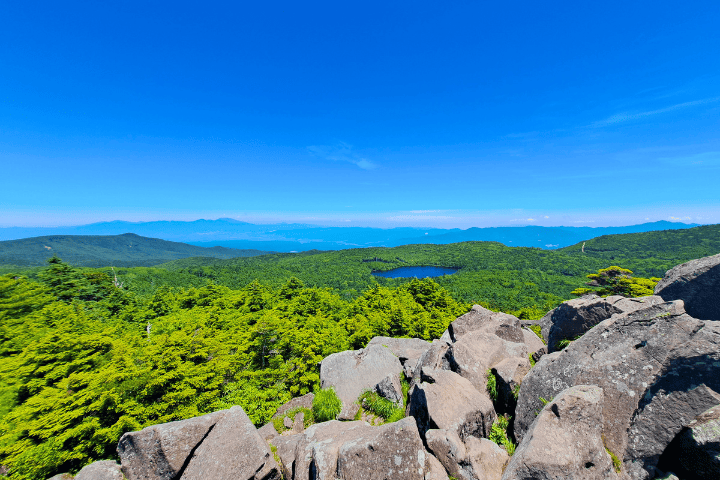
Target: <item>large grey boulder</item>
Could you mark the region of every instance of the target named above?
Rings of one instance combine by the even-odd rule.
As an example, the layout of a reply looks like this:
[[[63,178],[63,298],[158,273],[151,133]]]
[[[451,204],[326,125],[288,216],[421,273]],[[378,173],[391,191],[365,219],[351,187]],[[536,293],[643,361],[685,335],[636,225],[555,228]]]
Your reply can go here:
[[[620,296],[610,296],[606,298],[601,298],[595,295],[591,295],[564,302],[556,308],[547,313],[540,321],[543,336],[547,343],[549,353],[556,351],[558,343],[563,340],[572,340],[584,334],[594,326],[615,314],[628,313],[664,302],[661,298],[656,296],[633,298],[628,298]]]
[[[256,480],[279,480],[281,476],[279,467],[275,461],[268,445],[260,436],[249,418],[241,407],[235,406],[225,412],[202,442],[195,450],[180,478],[182,480],[204,480],[210,478],[217,480],[235,480],[239,479]]]
[[[403,369],[399,359],[392,353],[390,349],[381,345],[374,344],[360,350],[339,352],[326,357],[321,363],[320,370],[320,385],[323,389],[333,387],[343,406],[341,411],[337,418],[341,420],[352,420],[356,412],[356,402],[359,396],[366,390],[374,390],[376,385],[389,375],[394,374],[399,374]]]
[[[470,436],[487,437],[493,423],[497,418],[491,401],[486,394],[479,393],[468,380],[451,371],[430,369],[422,369],[422,383],[415,385],[410,395],[408,411],[417,421],[419,432],[423,435],[429,429],[442,429],[454,432],[463,440]]]
[[[425,480],[449,480],[448,475],[444,467],[436,457],[429,453],[427,453],[428,458],[428,462],[427,471],[425,474]]]
[[[602,389],[596,386],[577,385],[563,391],[538,414],[509,463],[501,480],[608,480],[620,478],[614,469],[610,455],[606,452],[602,437],[603,413],[604,398]]]
[[[488,333],[493,333],[508,340],[518,342],[522,342],[524,338],[522,332],[521,324],[520,320],[509,314],[498,312],[494,312],[479,305],[474,305],[469,312],[459,317],[449,325],[448,331],[453,342],[456,342],[469,332],[482,331]]]
[[[528,350],[521,329],[518,328],[519,341],[515,341],[500,337],[496,334],[497,328],[490,332],[483,330],[478,330],[467,333],[449,347],[447,355],[452,370],[470,381],[479,392],[486,392],[488,370],[508,358],[522,357],[528,358]],[[518,338],[507,335],[507,338]],[[508,325],[499,325],[503,327]]]
[[[191,453],[204,439],[217,422],[226,414],[224,410],[193,418],[151,426],[138,431],[123,434],[118,443],[117,450],[122,466],[122,471],[129,480],[170,480],[176,478],[184,467]]]
[[[685,480],[720,479],[720,404],[699,415],[680,432],[663,454],[661,461],[663,469],[668,469],[678,474]]]
[[[544,341],[528,328],[522,328],[522,332],[524,337],[524,342],[527,347],[529,354],[533,354],[546,348]]]
[[[109,460],[95,462],[82,468],[75,477],[75,480],[123,480],[123,475],[119,465],[115,461]]]
[[[363,421],[344,422],[332,421],[313,425],[301,434],[288,437],[278,437],[272,440],[283,463],[286,480],[333,480],[337,479],[348,480],[391,479],[397,478],[423,480],[430,469],[429,456],[425,450],[413,418],[406,418],[397,422],[374,427]]]
[[[426,431],[426,442],[430,451],[435,455],[446,470],[455,478],[465,480],[499,480],[502,475],[503,470],[509,459],[507,452],[493,442],[484,438],[468,437],[464,443],[455,432],[439,429]]]
[[[522,381],[515,417],[514,431],[516,438],[522,440],[544,404],[541,399],[550,400],[567,388],[577,385],[596,385],[604,389],[605,397],[602,431],[608,448],[622,459],[631,478],[643,479],[652,477],[659,457],[678,432],[700,413],[719,403],[715,391],[720,391],[720,327],[719,323],[694,319],[685,313],[681,300],[654,306],[628,314],[616,315],[602,322],[564,350],[543,357]]]
[[[677,266],[668,271],[660,282],[655,286],[655,294],[667,301],[676,300],[683,300],[688,314],[698,319],[711,320],[720,320],[720,254],[697,259]]]
[[[432,340],[430,347],[421,355],[413,369],[412,377],[410,383],[410,390],[416,384],[421,383],[421,375],[423,368],[428,369],[437,369],[450,370],[450,364],[447,355],[449,349],[452,342],[440,339]]]
[[[415,338],[400,338],[382,337],[378,336],[371,339],[368,345],[381,345],[387,347],[398,358],[402,365],[405,374],[407,378],[411,377],[418,360],[430,347],[431,343],[421,339]]]

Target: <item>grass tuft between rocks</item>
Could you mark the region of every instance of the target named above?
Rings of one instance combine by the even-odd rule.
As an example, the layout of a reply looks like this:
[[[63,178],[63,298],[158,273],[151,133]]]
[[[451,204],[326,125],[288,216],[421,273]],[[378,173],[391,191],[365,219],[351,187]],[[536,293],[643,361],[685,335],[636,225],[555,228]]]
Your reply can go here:
[[[389,400],[372,391],[366,391],[359,397],[358,402],[363,410],[371,413],[383,419],[385,424],[395,422],[404,418],[404,409],[399,407]]]
[[[342,401],[337,396],[333,387],[330,387],[326,389],[320,389],[315,392],[312,408],[312,411],[315,421],[319,423],[335,419],[342,409]]]
[[[511,456],[515,453],[516,446],[509,438],[507,434],[510,418],[508,415],[498,416],[496,421],[492,425],[490,434],[488,438],[500,446],[504,447],[509,456]]]

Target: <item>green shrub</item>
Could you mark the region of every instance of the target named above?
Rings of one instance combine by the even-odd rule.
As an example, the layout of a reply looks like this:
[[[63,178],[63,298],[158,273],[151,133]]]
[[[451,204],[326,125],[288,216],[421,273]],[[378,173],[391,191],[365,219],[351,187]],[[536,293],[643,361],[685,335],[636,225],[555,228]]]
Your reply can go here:
[[[358,402],[363,409],[374,414],[383,419],[385,423],[391,423],[404,418],[404,409],[398,407],[391,401],[382,397],[375,392],[370,391],[366,391],[359,397]]]
[[[303,422],[303,427],[306,428],[315,423],[313,411],[307,408],[303,407],[297,407],[286,412],[284,415],[273,418],[272,421],[275,428],[278,433],[282,433],[288,429],[284,425],[284,418],[289,417],[294,423],[295,417],[298,413],[304,413]]]
[[[312,411],[315,421],[319,422],[323,422],[335,419],[342,409],[342,403],[336,394],[333,387],[325,389],[319,389],[315,392],[315,396],[313,402]]]
[[[528,355],[531,366],[531,368],[535,366],[536,364],[536,362],[534,358],[532,353],[529,353]]]
[[[487,370],[487,383],[486,388],[489,395],[494,404],[497,402],[498,395],[497,386],[497,380],[492,370]]]
[[[507,414],[502,416],[499,416],[492,426],[490,434],[488,438],[500,446],[504,447],[508,455],[512,456],[515,452],[516,446],[507,436],[507,431],[509,424],[510,417]]]

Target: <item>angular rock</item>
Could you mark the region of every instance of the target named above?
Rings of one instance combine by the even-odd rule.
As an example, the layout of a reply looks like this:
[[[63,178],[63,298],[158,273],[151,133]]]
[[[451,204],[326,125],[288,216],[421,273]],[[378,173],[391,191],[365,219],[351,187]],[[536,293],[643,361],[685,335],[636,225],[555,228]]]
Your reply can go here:
[[[347,422],[331,421],[313,425],[301,434],[273,439],[273,443],[277,448],[277,453],[283,463],[286,480],[334,480],[338,478],[345,480],[386,479],[397,478],[423,480],[429,468],[429,456],[425,451],[413,418],[406,418],[397,422],[375,427],[360,421]]]
[[[602,389],[595,386],[577,385],[563,391],[539,413],[509,463],[502,476],[502,480],[560,479],[579,480],[603,480],[620,478],[614,469],[610,455],[606,452],[602,437],[604,395]]]
[[[61,473],[63,474],[58,474],[53,476],[46,480],[73,480],[73,476],[67,473]],[[0,469],[0,475],[4,476],[7,474],[2,472],[2,469]]]
[[[427,430],[426,435],[428,449],[435,455],[446,470],[455,478],[466,480],[499,480],[502,475],[503,470],[509,459],[507,452],[490,440],[473,437],[468,437],[465,443],[452,431],[442,430]]]
[[[181,476],[181,480],[202,480],[210,478],[217,480],[235,480],[240,478],[251,480],[280,480],[280,470],[266,442],[261,438],[256,429],[242,408],[236,405],[225,412],[224,416],[217,422],[205,439],[194,452]]]
[[[545,315],[540,321],[543,336],[547,343],[548,352],[551,353],[557,350],[558,343],[563,340],[572,340],[582,335],[599,323],[609,318],[615,314],[628,313],[662,303],[662,299],[656,296],[633,298],[627,298],[620,296],[610,296],[606,298],[601,298],[595,295],[587,296],[567,301]]]
[[[150,426],[139,431],[124,433],[118,442],[117,451],[121,461],[123,474],[130,480],[169,480],[175,478],[183,469],[191,453],[204,439],[217,422],[228,412],[224,410],[209,414],[184,420]]]
[[[515,438],[522,440],[543,404],[540,398],[550,400],[563,390],[575,385],[597,385],[605,391],[603,434],[608,448],[622,459],[631,478],[640,479],[651,478],[660,455],[680,430],[700,413],[719,403],[715,392],[720,391],[720,325],[716,322],[694,319],[685,313],[681,300],[654,306],[627,314],[617,315],[600,323],[561,352],[544,356],[523,380],[517,405],[514,426]]]
[[[683,300],[688,314],[696,318],[706,320],[720,320],[720,254],[697,259],[677,266],[667,272],[664,277],[655,287],[655,294],[667,301],[676,300]]]
[[[523,327],[522,331],[524,338],[524,342],[527,347],[529,354],[534,354],[539,351],[546,348],[543,342],[535,333],[528,329],[524,328]]]
[[[410,383],[411,387],[421,381],[421,373],[423,368],[450,370],[449,362],[447,357],[447,353],[451,342],[437,339],[432,341],[431,345],[421,356],[418,360],[413,370],[412,379]]]
[[[380,337],[375,337],[368,342],[368,346],[377,344],[385,346],[390,349],[393,354],[398,357],[402,365],[407,378],[412,377],[412,373],[417,362],[424,352],[430,348],[430,342],[416,338],[402,338]]]
[[[503,360],[492,369],[496,379],[497,399],[495,403],[497,412],[502,414],[506,413],[514,415],[517,395],[523,379],[531,368],[530,362],[528,357],[516,357]]]
[[[272,418],[280,417],[285,415],[288,411],[296,409],[301,407],[312,411],[312,406],[314,398],[314,393],[309,393],[302,396],[294,398],[284,404],[278,408],[276,412]]]
[[[420,433],[423,437],[427,429],[443,429],[454,432],[463,440],[470,436],[487,437],[496,416],[492,403],[486,394],[479,393],[468,380],[451,371],[431,369],[422,369],[422,383],[415,385],[410,395],[408,411],[416,419]]]
[[[269,422],[262,427],[258,429],[258,433],[260,437],[267,441],[279,435],[272,422]]]
[[[449,480],[448,474],[443,466],[436,457],[429,453],[427,453],[428,458],[428,462],[427,471],[425,474],[424,480]]]
[[[394,373],[389,375],[382,380],[375,386],[375,390],[381,397],[385,398],[400,407],[403,407],[403,402],[402,383],[401,385],[399,374]]]
[[[283,426],[287,429],[292,429],[293,427],[293,420],[288,417],[284,417],[283,420]]]
[[[320,370],[320,387],[325,388],[334,387],[335,392],[344,405],[337,418],[343,420],[350,420],[354,418],[353,404],[357,409],[356,402],[359,396],[366,390],[373,390],[375,385],[391,374],[399,374],[402,370],[402,365],[396,356],[386,347],[376,344],[360,350],[339,352],[326,357],[321,363]]]
[[[546,353],[547,355],[547,349],[548,348],[544,347],[531,354],[533,362],[537,363]]]
[[[453,342],[457,342],[461,338],[468,333],[478,331],[495,334],[507,340],[511,341],[522,342],[524,337],[522,333],[521,324],[520,320],[513,316],[502,312],[494,312],[479,305],[474,305],[469,312],[459,317],[449,325],[448,331]]]
[[[365,430],[362,435],[344,443],[338,450],[337,473],[341,479],[349,480],[391,479],[395,478],[423,480],[428,469],[428,457],[413,419],[407,417],[399,421]]]
[[[119,466],[115,461],[109,460],[95,462],[82,468],[75,477],[75,480],[123,480],[123,474]]]
[[[292,429],[293,433],[301,433],[304,429],[304,413],[302,412],[298,412],[295,416],[295,417],[292,424]]]
[[[698,416],[685,427],[676,437],[662,455],[660,462],[663,469],[670,470],[680,475],[684,480],[696,480],[716,478],[720,479],[720,405],[716,405]]]
[[[447,355],[452,370],[470,381],[479,392],[486,392],[488,370],[507,358],[522,357],[528,358],[528,350],[521,331],[518,327],[520,342],[514,342],[498,336],[495,331],[491,333],[481,330],[472,331],[467,333],[449,347]]]

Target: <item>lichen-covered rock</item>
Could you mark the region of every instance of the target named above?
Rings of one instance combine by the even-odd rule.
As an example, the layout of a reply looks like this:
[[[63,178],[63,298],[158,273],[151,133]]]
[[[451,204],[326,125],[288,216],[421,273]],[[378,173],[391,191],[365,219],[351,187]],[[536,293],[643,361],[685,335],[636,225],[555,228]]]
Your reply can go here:
[[[102,461],[98,461],[86,466],[78,472],[74,480],[123,480],[123,474],[120,466],[115,461],[109,460]]]
[[[397,356],[403,367],[403,370],[407,378],[410,378],[419,358],[430,348],[431,343],[421,339],[415,338],[400,338],[382,337],[378,336],[371,339],[368,345],[382,345],[390,349],[393,354]]]
[[[662,303],[662,298],[654,296],[634,298],[627,298],[620,296],[611,296],[604,298],[591,295],[564,302],[556,308],[547,313],[540,321],[543,336],[547,343],[548,352],[551,353],[557,350],[558,343],[563,340],[572,340],[582,335],[599,323],[611,317],[615,314],[628,313]]]
[[[667,272],[664,277],[655,287],[655,295],[662,297],[665,301],[678,300],[683,300],[687,313],[693,317],[705,320],[720,320],[720,254],[697,259],[677,266]]]
[[[700,413],[719,403],[715,392],[720,391],[720,323],[694,319],[685,313],[681,300],[654,306],[627,314],[616,315],[602,322],[564,350],[543,357],[523,380],[516,409],[514,428],[516,438],[522,440],[543,405],[541,399],[550,400],[563,390],[575,385],[597,385],[605,391],[603,434],[608,448],[624,461],[624,468],[633,479],[652,478],[659,457],[678,432]]]
[[[487,437],[493,423],[497,417],[491,401],[486,394],[479,393],[468,380],[451,371],[431,369],[423,369],[421,377],[422,383],[415,385],[410,395],[408,411],[416,419],[421,436],[429,429],[443,429],[454,432],[463,440],[470,436]]]
[[[717,405],[699,415],[686,426],[676,437],[668,447],[661,457],[662,467],[675,472],[686,480],[720,479],[720,405]]]
[[[608,480],[620,478],[615,471],[610,455],[606,452],[602,437],[603,413],[603,390],[597,386],[577,385],[563,391],[551,402],[542,409],[530,427],[502,475],[502,480]]]
[[[275,461],[268,445],[260,436],[249,418],[241,407],[235,406],[225,412],[194,452],[180,479],[185,480],[204,480],[210,478],[217,480],[236,480],[241,478],[251,480],[280,480],[280,469]]]
[[[339,352],[326,357],[321,363],[320,370],[320,385],[323,389],[333,387],[343,406],[341,411],[337,418],[341,420],[352,420],[356,412],[356,402],[359,396],[366,390],[373,390],[378,383],[390,374],[398,374],[403,370],[399,359],[392,353],[390,349],[381,345],[374,344],[360,350]]]
[[[396,478],[424,480],[430,468],[429,457],[424,448],[413,418],[406,418],[397,422],[374,427],[362,421],[345,422],[333,421],[313,425],[301,434],[287,437],[278,437],[272,441],[283,464],[286,480],[334,480],[338,478],[344,480],[392,479]]]
[[[139,431],[125,433],[118,442],[117,451],[120,458],[124,475],[130,480],[170,480],[176,478],[185,465],[191,452],[202,442],[213,427],[225,414],[224,410],[209,414],[184,420],[150,426]]]

